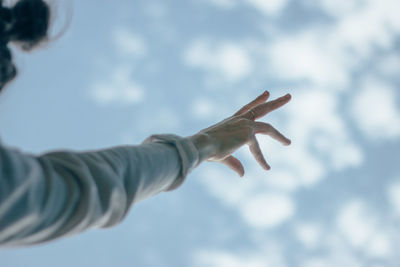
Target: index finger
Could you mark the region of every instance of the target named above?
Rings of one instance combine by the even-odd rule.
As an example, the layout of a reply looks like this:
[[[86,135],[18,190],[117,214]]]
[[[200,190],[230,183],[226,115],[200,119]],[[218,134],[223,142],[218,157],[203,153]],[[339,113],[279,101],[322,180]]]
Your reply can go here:
[[[270,112],[279,108],[287,103],[291,100],[291,96],[290,94],[286,94],[285,96],[278,98],[272,101],[266,102],[268,103],[261,104],[252,109],[255,119],[257,119],[264,116]],[[249,116],[252,116],[252,113],[251,115],[249,110],[248,112],[243,115],[245,115],[249,113]]]

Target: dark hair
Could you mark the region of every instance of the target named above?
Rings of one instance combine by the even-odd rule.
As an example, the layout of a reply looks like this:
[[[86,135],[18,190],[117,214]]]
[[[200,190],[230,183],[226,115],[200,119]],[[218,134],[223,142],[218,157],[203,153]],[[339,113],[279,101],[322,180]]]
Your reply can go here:
[[[17,71],[15,66],[12,61],[12,55],[8,46],[10,41],[11,42],[19,43],[22,50],[28,51],[36,46],[47,37],[50,18],[50,9],[47,3],[42,0],[20,0],[11,7],[3,7],[3,0],[0,0],[0,92],[5,85],[16,77]]]

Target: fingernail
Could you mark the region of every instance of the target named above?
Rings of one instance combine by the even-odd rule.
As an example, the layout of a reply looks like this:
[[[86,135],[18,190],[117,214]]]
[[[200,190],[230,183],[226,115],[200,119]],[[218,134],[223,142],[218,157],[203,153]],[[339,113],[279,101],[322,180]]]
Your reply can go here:
[[[284,96],[284,97],[289,98],[291,97],[290,93],[289,93]]]

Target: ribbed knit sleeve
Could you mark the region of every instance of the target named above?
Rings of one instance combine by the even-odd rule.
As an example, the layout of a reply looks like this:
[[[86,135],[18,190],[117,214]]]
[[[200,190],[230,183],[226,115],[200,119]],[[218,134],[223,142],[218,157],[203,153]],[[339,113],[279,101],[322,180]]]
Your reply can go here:
[[[181,185],[191,170],[199,164],[199,157],[198,152],[189,138],[184,138],[174,135],[153,135],[145,140],[141,145],[131,146],[119,146],[105,149],[81,152],[71,151],[57,151],[36,155],[24,153],[17,149],[0,145],[0,247],[21,246],[39,243],[78,233],[91,228],[110,227],[120,222],[134,203],[155,195],[161,192],[175,189]]]

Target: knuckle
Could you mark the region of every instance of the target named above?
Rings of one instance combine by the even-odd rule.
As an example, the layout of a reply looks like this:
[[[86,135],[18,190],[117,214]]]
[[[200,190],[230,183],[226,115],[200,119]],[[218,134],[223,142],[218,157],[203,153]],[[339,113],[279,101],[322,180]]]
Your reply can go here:
[[[245,126],[250,125],[248,124],[252,121],[245,117],[240,117],[237,122],[240,124],[247,125]]]

